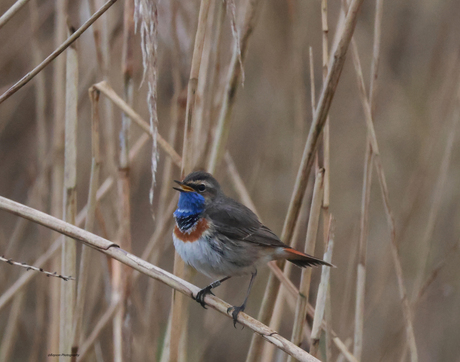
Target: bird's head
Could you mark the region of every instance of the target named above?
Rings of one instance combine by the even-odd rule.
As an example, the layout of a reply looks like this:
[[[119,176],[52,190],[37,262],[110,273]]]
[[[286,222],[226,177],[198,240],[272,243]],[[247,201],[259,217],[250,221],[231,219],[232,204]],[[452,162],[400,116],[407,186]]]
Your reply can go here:
[[[215,199],[221,192],[220,185],[211,174],[203,171],[197,171],[191,173],[185,177],[183,181],[174,180],[180,187],[172,187],[176,190],[181,192],[179,203],[179,207],[181,208],[191,204],[198,206],[200,204],[204,207],[205,204]]]

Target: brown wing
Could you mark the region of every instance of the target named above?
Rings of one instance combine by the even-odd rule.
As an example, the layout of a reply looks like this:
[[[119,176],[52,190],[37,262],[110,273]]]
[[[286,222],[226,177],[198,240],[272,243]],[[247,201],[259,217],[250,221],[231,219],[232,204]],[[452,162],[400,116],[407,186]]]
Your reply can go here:
[[[211,221],[216,231],[221,234],[233,240],[237,240],[255,243],[260,245],[276,247],[286,247],[286,245],[267,227],[260,223],[257,217],[250,209],[230,198],[222,198],[206,209],[206,214]]]

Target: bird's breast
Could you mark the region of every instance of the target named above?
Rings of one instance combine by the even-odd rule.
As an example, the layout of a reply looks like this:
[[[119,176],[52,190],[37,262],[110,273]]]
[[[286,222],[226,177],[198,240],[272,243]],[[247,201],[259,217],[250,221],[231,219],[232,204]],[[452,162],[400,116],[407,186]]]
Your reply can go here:
[[[202,218],[197,221],[190,227],[184,230],[182,229],[176,224],[174,230],[174,236],[183,242],[192,243],[196,241],[202,237],[205,232],[209,229],[209,222],[204,218]]]

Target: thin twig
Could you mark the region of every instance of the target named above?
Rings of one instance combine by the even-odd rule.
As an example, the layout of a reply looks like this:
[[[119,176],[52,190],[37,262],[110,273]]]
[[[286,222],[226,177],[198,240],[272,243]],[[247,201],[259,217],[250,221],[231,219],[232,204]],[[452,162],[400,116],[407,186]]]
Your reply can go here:
[[[36,67],[32,71],[28,73],[15,84],[4,93],[0,97],[0,104],[16,92],[31,80],[43,69],[50,63],[74,42],[89,28],[92,24],[114,4],[118,0],[109,0],[94,14],[61,45]]]
[[[75,280],[75,278],[71,276],[67,276],[59,274],[56,272],[49,272],[40,267],[35,267],[37,266],[30,265],[24,262],[23,263],[17,262],[13,260],[10,258],[5,258],[4,256],[0,256],[0,261],[3,261],[11,265],[14,265],[19,266],[24,268],[28,271],[30,270],[34,270],[42,273],[50,277],[55,277],[63,279],[64,281]]]

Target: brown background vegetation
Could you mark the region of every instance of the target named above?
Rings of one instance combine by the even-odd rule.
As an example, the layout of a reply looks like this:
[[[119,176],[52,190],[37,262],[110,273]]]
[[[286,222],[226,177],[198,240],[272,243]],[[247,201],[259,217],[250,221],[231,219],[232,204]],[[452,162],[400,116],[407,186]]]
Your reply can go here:
[[[449,136],[459,128],[452,120],[460,72],[460,3],[456,1],[384,1],[380,65],[374,122],[396,226],[396,237],[403,269],[404,281],[410,297],[416,277],[423,272],[423,281],[432,280],[412,313],[420,361],[460,361],[460,266],[458,262],[460,179],[458,135],[454,140],[447,169],[443,174],[441,166]],[[311,119],[308,48],[313,50],[317,97],[322,84],[320,1],[263,0],[245,63],[245,83],[239,88],[232,118],[228,149],[265,224],[280,235]],[[330,210],[336,220],[333,262],[337,267],[331,274],[332,326],[343,341],[353,337],[356,273],[364,158],[366,147],[366,128],[353,65],[349,53],[330,111],[331,187]],[[400,361],[406,338],[396,278],[390,252],[390,239],[377,178],[374,173],[370,203],[363,361]],[[41,167],[37,154],[36,79],[0,105],[0,195],[25,203]],[[37,1],[38,28],[34,29],[30,21],[31,11],[27,5],[0,30],[0,92],[6,90],[54,49],[54,1]],[[188,326],[188,361],[243,361],[253,333],[248,329],[234,328],[229,319],[190,302],[190,320]],[[52,315],[60,312],[50,309],[50,279],[40,274],[25,289],[9,360],[45,360],[47,353],[60,353],[49,349],[49,331]],[[155,360],[164,337],[171,296],[170,288],[142,276],[132,287],[133,360]],[[89,86],[104,79],[97,62],[93,33],[90,28],[78,41],[80,97],[78,111],[78,211],[86,203],[91,163],[91,106],[87,93]],[[130,166],[132,253],[141,255],[155,228],[165,155],[161,150],[153,207],[149,203],[148,194],[151,180],[149,144]],[[158,97],[159,133],[166,137],[171,123],[173,52],[170,2],[163,0],[158,3]],[[27,221],[22,237],[13,245],[9,245],[18,218],[2,212],[0,218],[0,253],[15,260],[32,263],[57,236]],[[186,2],[179,5],[178,34],[180,45],[180,74],[184,89],[180,101],[179,134],[174,147],[181,154],[186,89],[200,2]],[[87,305],[83,324],[83,335],[88,335],[110,302],[109,266],[105,258],[92,251]],[[123,1],[118,1],[105,15],[110,42],[108,82],[121,96],[122,92]],[[367,87],[372,57],[374,13],[375,2],[364,1],[355,32]],[[134,91],[133,108],[148,121],[146,86],[141,86],[143,68],[140,47],[140,38],[137,34],[133,41]],[[117,194],[114,190],[100,203],[106,230],[98,224],[95,232],[117,241]],[[45,83],[44,93],[48,153],[53,142],[54,92],[53,63],[43,71]],[[230,303],[239,303],[245,292],[247,280],[239,277],[216,290],[217,295]],[[223,25],[219,79],[224,80],[233,44],[229,16]],[[261,269],[246,312],[256,318],[269,271]],[[90,16],[88,1],[69,1],[69,23],[77,27]],[[1,263],[0,293],[6,290],[26,271]],[[173,246],[168,230],[158,266],[173,271]],[[97,345],[106,361],[112,358],[111,324],[100,335]],[[117,148],[122,113],[114,107],[112,120],[101,110],[101,123],[113,122],[116,132],[112,141]],[[230,182],[225,167],[220,167],[216,174],[227,194],[239,198]],[[291,332],[293,312],[286,307],[279,333],[288,338]],[[331,42],[340,8],[338,2],[329,1],[329,17]],[[50,212],[50,180],[41,191],[41,211]],[[4,338],[12,305],[0,310],[0,335]],[[321,269],[314,269],[310,300],[314,306]],[[306,217],[304,213],[296,244],[301,249],[305,239]],[[294,21],[299,21],[302,42],[300,48],[294,37]],[[437,202],[439,207],[432,232],[428,221]],[[101,181],[110,174],[108,160],[103,158]],[[134,124],[131,128],[130,143],[134,142],[142,133]],[[205,286],[211,281],[198,275],[193,280],[194,285]],[[15,1],[5,0],[0,3],[0,13],[4,13]],[[296,51],[303,55],[300,69],[293,63]],[[296,110],[300,82],[303,114]],[[295,269],[292,281],[298,286],[300,271]],[[206,122],[216,122],[216,107]],[[87,360],[95,360],[98,352],[91,350]],[[322,242],[318,240],[317,257],[323,253]],[[429,248],[428,260],[421,260],[425,248]],[[179,179],[180,171],[174,165],[173,176]],[[446,179],[438,193],[439,178]],[[33,57],[38,48],[41,58]]]

